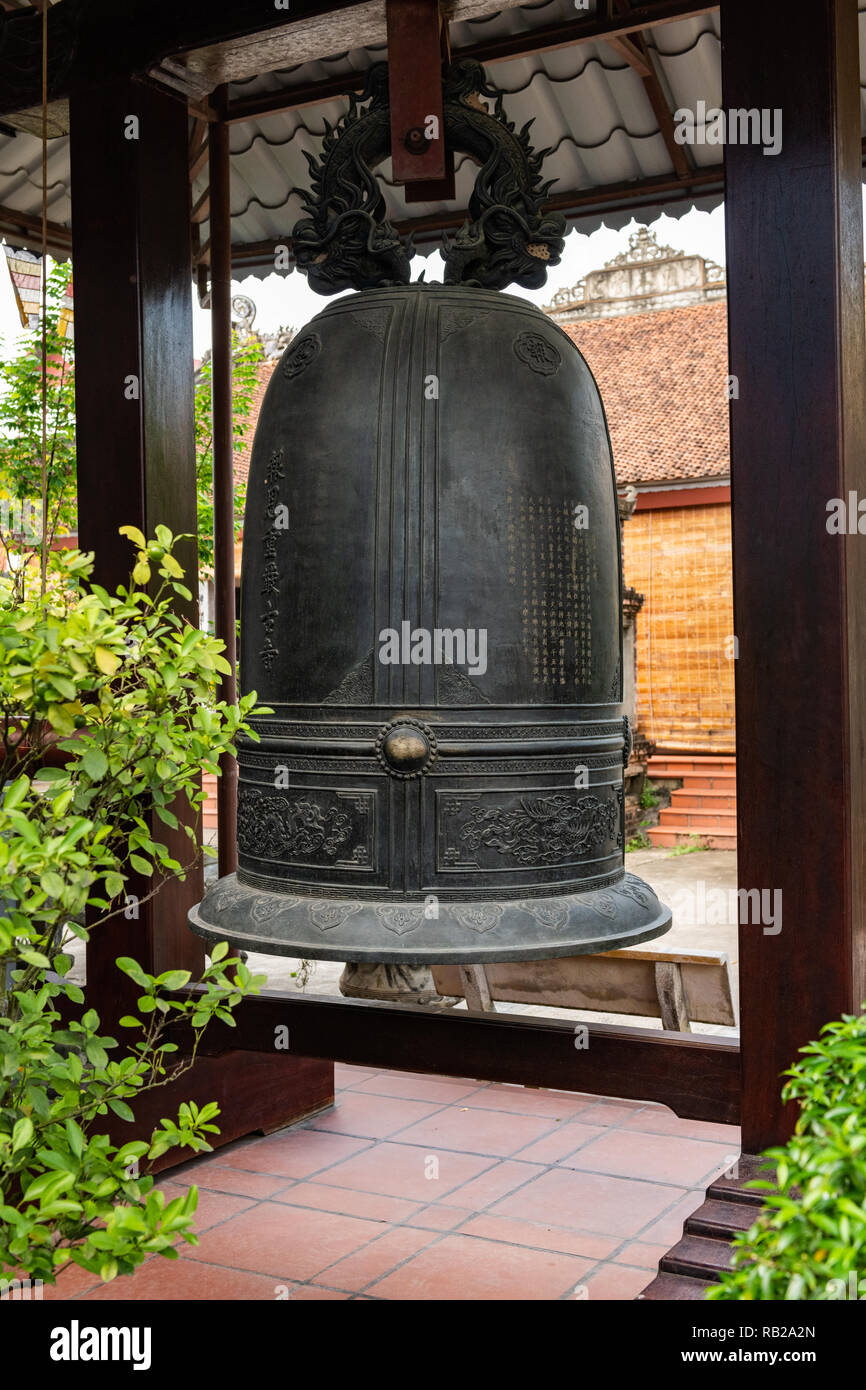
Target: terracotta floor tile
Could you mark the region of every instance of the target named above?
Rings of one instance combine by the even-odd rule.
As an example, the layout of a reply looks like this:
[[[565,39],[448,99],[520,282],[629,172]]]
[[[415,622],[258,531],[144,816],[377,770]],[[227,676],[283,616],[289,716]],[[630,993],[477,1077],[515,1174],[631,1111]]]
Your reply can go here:
[[[640,1108],[640,1103],[630,1104],[626,1101],[600,1100],[595,1099],[587,1108],[580,1113],[581,1123],[591,1124],[608,1127],[617,1126],[634,1117],[636,1112]]]
[[[479,1211],[541,1174],[545,1169],[540,1165],[506,1160],[498,1163],[493,1167],[440,1199],[442,1205],[462,1207],[472,1211]]]
[[[198,1192],[198,1201],[193,1220],[193,1231],[200,1233],[252,1207],[254,1202],[246,1198],[203,1189]],[[182,1185],[169,1179],[160,1181],[157,1185],[165,1194],[167,1202],[179,1196],[183,1197],[187,1195],[189,1184]]]
[[[476,1093],[463,1103],[478,1108],[505,1111],[555,1120],[572,1118],[592,1103],[582,1096],[578,1097],[569,1093],[548,1091],[529,1087],[505,1085],[493,1085]]]
[[[66,1265],[58,1276],[55,1286],[44,1285],[42,1292],[43,1301],[64,1301],[92,1289],[100,1288],[103,1282],[97,1274],[86,1272],[76,1265]]]
[[[438,1113],[403,1131],[399,1138],[407,1143],[422,1144],[433,1148],[503,1157],[508,1156],[549,1132],[554,1123],[549,1119],[501,1111],[451,1106],[446,1110]]]
[[[315,1284],[296,1285],[289,1293],[289,1301],[295,1302],[300,1301],[344,1301],[349,1299],[350,1294],[346,1292],[322,1287]]]
[[[334,1063],[335,1088],[341,1089],[368,1080],[378,1074],[376,1070],[342,1063]]]
[[[594,1261],[607,1259],[619,1243],[618,1237],[608,1237],[568,1231],[553,1226],[513,1220],[484,1213],[473,1217],[464,1225],[460,1227],[459,1234],[468,1234],[502,1242],[508,1245],[517,1245],[580,1256]]]
[[[397,1300],[537,1300],[558,1299],[568,1294],[592,1266],[590,1261],[560,1254],[515,1247],[508,1249],[499,1244],[463,1235],[445,1237],[372,1286],[368,1292],[376,1296]]]
[[[397,1223],[406,1220],[418,1211],[418,1204],[404,1199],[308,1181],[296,1184],[273,1199],[279,1202],[361,1217],[379,1222]]]
[[[384,1096],[351,1090],[343,1092],[337,1099],[335,1108],[312,1120],[309,1127],[320,1132],[338,1133],[377,1139],[386,1138],[436,1113],[440,1109],[440,1105],[408,1099]]]
[[[664,1214],[641,1229],[635,1228],[635,1232],[643,1243],[664,1244],[666,1251],[680,1239],[684,1222],[705,1200],[704,1190],[695,1190],[685,1194]]]
[[[579,1120],[571,1120],[557,1126],[553,1131],[518,1152],[516,1156],[521,1161],[531,1161],[548,1165],[566,1158],[591,1140],[607,1132],[600,1126],[585,1125]]]
[[[204,1263],[194,1259],[181,1258],[174,1263],[160,1258],[149,1261],[131,1276],[121,1277],[92,1292],[82,1295],[80,1301],[146,1300],[187,1301],[231,1300],[232,1301],[275,1300],[275,1280],[258,1274]]]
[[[403,1226],[390,1230],[358,1251],[323,1270],[318,1277],[322,1283],[352,1292],[358,1292],[382,1277],[437,1238],[432,1231]]]
[[[245,1144],[225,1153],[224,1163],[233,1168],[294,1178],[305,1178],[343,1161],[348,1157],[370,1148],[369,1140],[305,1129],[294,1129]]]
[[[253,1210],[218,1227],[204,1235],[194,1253],[196,1260],[267,1274],[280,1282],[306,1281],[315,1277],[324,1268],[356,1250],[381,1232],[381,1225],[367,1220],[304,1208],[262,1202]]]
[[[479,1092],[481,1088],[477,1082],[453,1082],[447,1078],[438,1079],[405,1073],[400,1075],[378,1075],[358,1084],[353,1089],[363,1094],[369,1093],[430,1102],[443,1105],[455,1102],[469,1103],[464,1099]]]
[[[626,1121],[623,1127],[627,1129],[727,1144],[731,1153],[740,1154],[740,1130],[738,1126],[682,1119],[667,1108],[659,1106],[648,1106]]]
[[[327,1184],[406,1198],[420,1202],[441,1201],[443,1195],[476,1176],[490,1166],[490,1159],[473,1154],[438,1152],[432,1154],[428,1148],[386,1141],[353,1156],[327,1171]]]
[[[589,1297],[589,1301],[631,1301],[655,1278],[655,1271],[640,1269],[634,1269],[609,1263],[584,1281]]]
[[[198,1165],[194,1164],[180,1172],[171,1171],[170,1180],[177,1185],[192,1186],[213,1191],[260,1199],[267,1198],[286,1186],[289,1180],[285,1177],[273,1177],[266,1174],[248,1172],[222,1164],[209,1163]]]
[[[432,1231],[440,1230],[452,1230],[469,1220],[473,1214],[470,1210],[461,1208],[454,1208],[432,1204],[423,1208],[414,1216],[406,1219],[405,1225],[411,1226]]]
[[[433,1075],[426,1073],[418,1073],[411,1071],[382,1068],[376,1073],[381,1076],[402,1077],[414,1077],[448,1083],[454,1083],[483,1088],[490,1084],[482,1079],[462,1077],[453,1077],[444,1073]]]
[[[561,1167],[550,1170],[495,1205],[491,1214],[541,1223],[552,1220],[560,1227],[605,1235],[618,1235],[622,1239],[635,1236],[639,1232],[644,1240],[643,1228],[670,1206],[677,1197],[684,1194],[676,1187],[581,1172],[570,1168]]]
[[[687,1186],[698,1185],[715,1169],[720,1168],[727,1152],[724,1146],[700,1141],[676,1138],[666,1135],[646,1134],[620,1128],[593,1140],[564,1161],[566,1167],[646,1180],[675,1182]]]
[[[660,1260],[667,1252],[670,1247],[664,1244],[652,1244],[641,1242],[632,1242],[621,1251],[613,1257],[613,1263],[640,1267],[650,1269],[655,1273]]]

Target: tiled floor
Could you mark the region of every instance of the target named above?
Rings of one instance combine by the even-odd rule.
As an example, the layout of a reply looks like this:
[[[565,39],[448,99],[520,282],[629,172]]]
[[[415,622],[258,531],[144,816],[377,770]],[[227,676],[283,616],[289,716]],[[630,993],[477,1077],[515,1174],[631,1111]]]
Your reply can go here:
[[[307,1299],[464,1300],[633,1299],[654,1275],[658,1259],[680,1235],[683,1219],[700,1204],[707,1183],[739,1151],[736,1127],[679,1120],[663,1107],[551,1091],[337,1066],[338,1106],[300,1127],[241,1142],[170,1173],[161,1185],[174,1196],[193,1181],[200,1188],[196,1247],[181,1244],[177,1262],[153,1256],[134,1274],[105,1286],[76,1268],[64,1273],[50,1297],[84,1299]]]

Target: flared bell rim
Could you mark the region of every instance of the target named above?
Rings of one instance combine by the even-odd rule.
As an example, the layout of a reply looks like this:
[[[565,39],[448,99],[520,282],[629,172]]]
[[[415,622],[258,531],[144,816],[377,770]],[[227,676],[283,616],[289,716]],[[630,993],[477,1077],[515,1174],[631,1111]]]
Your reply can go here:
[[[427,902],[384,902],[342,897],[304,896],[265,890],[238,881],[235,873],[217,880],[187,916],[192,931],[212,944],[225,940],[234,948],[270,955],[338,961],[420,964],[481,964],[487,962],[548,959],[607,951],[643,943],[665,934],[673,923],[671,913],[642,879],[628,873],[606,888],[549,897]]]

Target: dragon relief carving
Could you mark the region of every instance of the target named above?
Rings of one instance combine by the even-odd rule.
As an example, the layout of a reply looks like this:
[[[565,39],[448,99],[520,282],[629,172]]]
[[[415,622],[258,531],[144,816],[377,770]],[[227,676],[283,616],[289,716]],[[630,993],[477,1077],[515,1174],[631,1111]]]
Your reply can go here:
[[[558,264],[564,244],[565,220],[561,214],[541,211],[551,183],[541,181],[541,166],[549,150],[535,152],[528,138],[531,120],[518,131],[505,115],[502,92],[488,83],[483,67],[471,59],[448,64],[443,73],[443,135],[448,148],[466,152],[480,166],[464,225],[444,246],[445,282],[501,289],[512,283],[535,289],[544,284],[549,266]],[[351,288],[360,290],[410,283],[413,238],[402,238],[387,216],[387,204],[373,170],[390,154],[390,114],[387,63],[373,64],[361,95],[350,94],[348,111],[333,128],[327,121],[320,156],[305,153],[310,169],[311,191],[301,194],[306,215],[295,224],[292,236],[296,264],[316,291],[327,296]],[[485,105],[483,97],[493,101],[492,110]]]
[[[575,799],[564,792],[547,797],[521,798],[519,806],[488,809],[476,804],[460,831],[460,840],[472,852],[486,846],[522,865],[531,866],[557,863],[606,842],[615,841],[619,815],[616,802],[589,795]]]
[[[324,808],[312,800],[300,797],[294,800],[248,788],[242,788],[239,796],[237,822],[238,846],[241,852],[259,857],[283,859],[318,858],[333,861],[352,833],[351,817],[336,806]]]

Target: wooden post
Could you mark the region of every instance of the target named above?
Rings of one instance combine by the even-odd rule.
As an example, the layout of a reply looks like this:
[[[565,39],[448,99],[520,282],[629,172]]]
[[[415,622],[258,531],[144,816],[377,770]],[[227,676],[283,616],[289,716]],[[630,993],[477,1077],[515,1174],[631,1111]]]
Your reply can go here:
[[[218,698],[231,705],[237,701],[235,576],[234,565],[234,480],[232,371],[230,178],[228,126],[220,120],[211,123],[209,144],[212,361],[214,568],[215,610],[215,634],[225,643],[225,656],[232,670],[219,681]],[[236,834],[238,773],[236,758],[225,753],[220,761],[221,775],[217,783],[218,821],[218,857],[220,877],[234,872],[237,866]],[[219,92],[214,97],[220,107]]]
[[[393,177],[395,182],[407,184],[445,179],[446,163],[443,122],[441,27],[438,0],[386,0]]]
[[[121,81],[89,88],[72,97],[70,110],[76,329],[76,427],[80,548],[96,552],[95,580],[110,589],[129,580],[135,552],[117,528],[129,523],[149,534],[161,522],[177,533],[196,533],[196,508],[187,128],[186,103],[142,85]],[[117,955],[131,955],[153,974],[174,966],[198,972],[204,958],[201,942],[188,930],[185,912],[203,896],[202,870],[199,864],[182,881],[170,880],[147,902],[153,883],[144,877],[130,886],[140,900],[137,917],[114,919],[94,933],[87,949],[87,987],[105,1022],[126,1011],[137,990],[114,966]],[[195,853],[188,836],[157,823],[158,833],[181,863],[190,863]],[[197,589],[197,549],[189,540],[177,552],[193,592]],[[194,820],[184,798],[175,811],[191,824]],[[186,615],[197,623],[197,601],[192,600]]]
[[[741,888],[781,891],[781,921],[741,925],[740,955],[743,1075],[743,1150],[750,1153],[788,1137],[795,1115],[780,1103],[781,1074],[823,1024],[859,1007],[866,994],[866,806],[864,802],[866,702],[866,536],[828,533],[828,502],[866,494],[866,401],[857,0],[817,0],[793,22],[785,0],[748,5],[722,0],[723,109],[763,109],[781,125],[781,150],[765,155],[760,144],[728,144],[725,153],[730,362],[735,397],[730,404],[737,696],[738,871]]]

